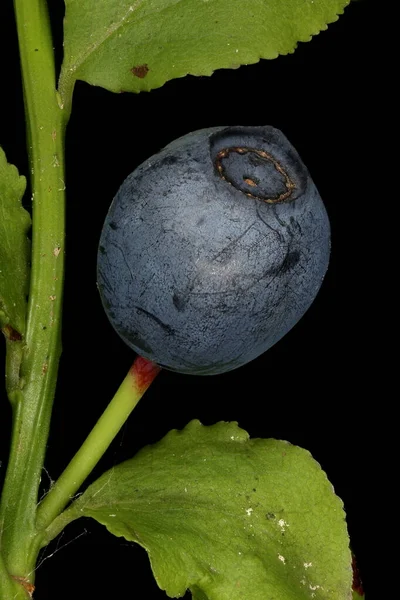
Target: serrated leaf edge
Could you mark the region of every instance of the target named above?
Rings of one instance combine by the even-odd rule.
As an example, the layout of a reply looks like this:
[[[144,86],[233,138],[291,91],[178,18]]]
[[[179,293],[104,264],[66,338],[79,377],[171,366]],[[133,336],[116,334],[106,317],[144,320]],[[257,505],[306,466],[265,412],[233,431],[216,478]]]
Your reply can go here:
[[[108,28],[103,38],[98,42],[92,45],[87,51],[83,53],[81,60],[76,62],[72,61],[67,73],[63,62],[60,74],[58,88],[61,99],[61,107],[63,109],[67,94],[72,92],[75,81],[80,77],[74,78],[73,74],[83,65],[87,58],[107,40],[123,27],[131,23],[129,16],[135,17],[135,11],[143,4],[144,0],[137,0],[135,4],[130,6],[127,13],[119,21]],[[293,47],[286,51],[277,52],[270,55],[261,55],[249,60],[245,63],[234,65],[228,61],[216,68],[212,69],[206,69],[194,72],[188,71],[174,77],[166,77],[160,80],[159,84],[152,85],[150,89],[157,89],[161,87],[168,81],[172,79],[181,79],[188,75],[199,76],[210,76],[216,71],[222,69],[231,69],[240,66],[256,64],[262,59],[272,60],[279,56],[294,53],[299,43],[304,43],[308,42],[314,37],[322,32],[327,30],[329,25],[337,21],[339,16],[343,14],[346,7],[350,4],[351,0],[347,0],[343,8],[339,10],[335,14],[326,24],[321,26],[318,30],[293,42]],[[112,92],[116,91],[108,86],[92,83]],[[177,0],[177,4],[183,0]]]

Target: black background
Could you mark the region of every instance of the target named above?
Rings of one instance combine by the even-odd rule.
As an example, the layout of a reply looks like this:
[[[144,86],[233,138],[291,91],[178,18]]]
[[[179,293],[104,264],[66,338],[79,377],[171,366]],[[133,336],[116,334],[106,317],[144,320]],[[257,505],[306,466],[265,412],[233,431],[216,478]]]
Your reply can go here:
[[[134,355],[116,336],[103,313],[96,288],[96,251],[101,228],[108,206],[122,181],[138,164],[174,139],[190,131],[209,126],[270,124],[283,130],[305,161],[326,205],[332,225],[332,253],[330,267],[316,302],[293,330],[263,356],[236,371],[216,377],[194,377],[162,372],[96,469],[91,480],[111,466],[133,455],[142,445],[156,441],[172,428],[181,428],[194,417],[209,425],[219,420],[235,420],[254,437],[278,437],[307,448],[321,464],[345,505],[353,548],[357,555],[367,591],[373,587],[366,502],[371,478],[366,448],[374,431],[373,410],[368,403],[376,363],[370,359],[372,337],[378,326],[374,316],[370,273],[364,258],[375,250],[368,235],[373,218],[366,208],[374,206],[376,190],[370,178],[372,140],[376,134],[370,118],[377,111],[379,61],[370,42],[374,28],[376,3],[364,0],[352,3],[338,21],[293,54],[231,71],[220,70],[211,77],[188,77],[169,82],[160,89],[138,95],[116,94],[78,82],[74,95],[73,111],[67,134],[67,257],[62,360],[46,465],[49,476],[55,480],[107,404],[131,364]],[[88,519],[69,525],[62,538],[45,550],[37,572],[35,600],[101,598],[166,598],[152,578],[147,556],[141,548],[111,536],[103,527]],[[27,175],[22,98],[11,2],[4,2],[0,9],[0,56],[4,56],[1,79],[0,141],[10,161]],[[3,390],[0,405],[0,478],[4,474],[10,414]],[[62,1],[51,2],[57,57],[61,61]]]

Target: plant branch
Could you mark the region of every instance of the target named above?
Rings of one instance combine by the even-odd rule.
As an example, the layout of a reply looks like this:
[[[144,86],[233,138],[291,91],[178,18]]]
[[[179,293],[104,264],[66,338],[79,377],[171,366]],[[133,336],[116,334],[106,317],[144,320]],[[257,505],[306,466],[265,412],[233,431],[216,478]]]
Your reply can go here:
[[[45,453],[61,348],[61,316],[63,285],[65,200],[64,157],[64,140],[66,119],[57,101],[53,47],[46,0],[14,0],[22,72],[32,190],[32,262],[26,333],[22,355],[19,359],[19,390],[13,399],[13,424],[10,457],[0,505],[0,534],[4,560],[9,572],[22,578],[30,572],[36,559],[35,522],[38,491]],[[15,371],[9,363],[8,368],[15,386]]]

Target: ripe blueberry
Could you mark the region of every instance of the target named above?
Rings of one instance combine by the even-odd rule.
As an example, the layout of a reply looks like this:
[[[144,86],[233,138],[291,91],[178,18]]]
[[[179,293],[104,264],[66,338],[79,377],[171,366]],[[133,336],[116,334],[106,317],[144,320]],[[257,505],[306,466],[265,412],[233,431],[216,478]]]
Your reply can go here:
[[[98,286],[106,313],[117,333],[136,352],[168,369],[191,374],[217,374],[239,367],[266,351],[292,328],[310,306],[319,289],[328,265],[330,246],[330,228],[327,214],[317,190],[298,154],[281,132],[271,127],[237,127],[206,128],[183,136],[143,163],[125,180],[114,199],[104,223],[98,253]]]

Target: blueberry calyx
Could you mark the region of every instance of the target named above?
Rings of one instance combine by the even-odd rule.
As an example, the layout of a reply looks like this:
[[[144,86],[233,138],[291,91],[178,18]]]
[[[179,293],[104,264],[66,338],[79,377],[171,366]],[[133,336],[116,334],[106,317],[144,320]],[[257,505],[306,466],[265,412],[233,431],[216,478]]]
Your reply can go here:
[[[247,147],[229,147],[220,150],[214,160],[215,167],[221,178],[251,198],[257,198],[269,204],[274,204],[290,200],[296,187],[295,183],[290,179],[289,175],[281,165],[277,159],[265,151]]]

